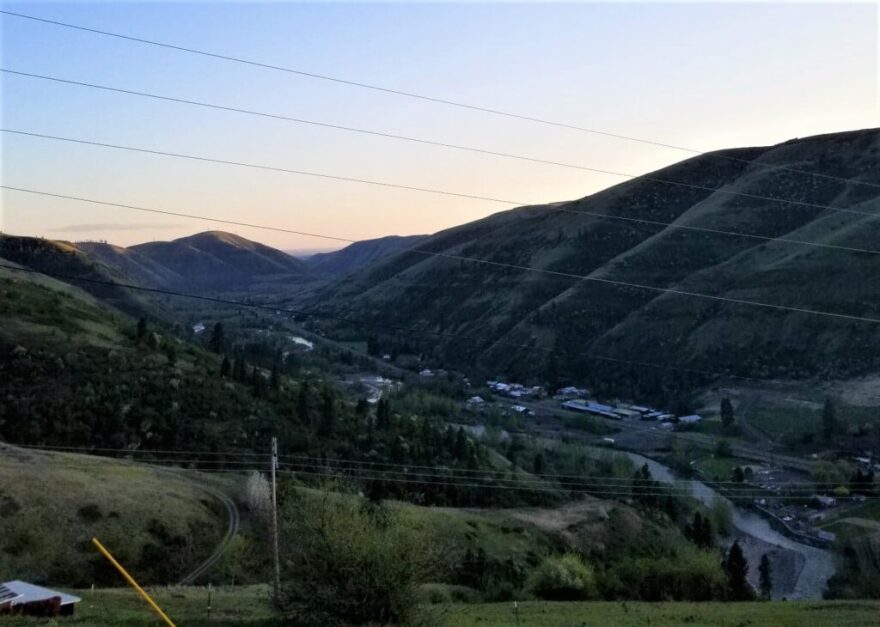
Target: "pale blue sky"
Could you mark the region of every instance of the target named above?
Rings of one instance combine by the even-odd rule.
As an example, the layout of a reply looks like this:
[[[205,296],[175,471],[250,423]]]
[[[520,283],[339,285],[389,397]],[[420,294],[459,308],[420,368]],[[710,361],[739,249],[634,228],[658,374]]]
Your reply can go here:
[[[570,4],[38,3],[5,2],[4,9],[295,68],[704,150],[779,142],[796,136],[880,125],[877,95],[877,4]],[[2,64],[5,68],[454,143],[640,174],[688,156],[684,153],[513,120],[156,48],[2,15]],[[532,202],[578,198],[621,180],[611,176],[471,154],[3,75],[3,127]],[[437,231],[505,208],[488,203],[70,145],[3,134],[2,179],[10,185],[355,238]],[[212,227],[204,223],[160,217],[4,192],[2,228],[7,232],[70,239],[105,239],[125,245],[153,239],[168,239]],[[247,229],[227,229],[284,248],[320,248],[332,245],[320,240]]]

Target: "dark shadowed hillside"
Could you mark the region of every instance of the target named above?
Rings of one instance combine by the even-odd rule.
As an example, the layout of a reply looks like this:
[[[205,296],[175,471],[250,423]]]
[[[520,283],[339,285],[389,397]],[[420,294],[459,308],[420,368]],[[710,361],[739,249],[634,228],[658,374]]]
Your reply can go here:
[[[414,246],[428,237],[424,235],[414,236],[389,236],[381,238],[356,242],[340,250],[328,253],[319,253],[307,258],[306,263],[311,270],[321,276],[331,278],[339,278],[365,268],[407,248]]]
[[[229,233],[217,231],[210,231],[167,242],[154,242],[133,246],[128,250],[163,267],[170,274],[166,275],[181,286],[215,290],[232,290],[250,287],[255,281],[298,281],[308,277],[310,272],[304,263],[278,250]]]
[[[101,257],[88,254],[69,242],[48,240],[26,237],[6,236],[0,235],[0,264],[13,263],[36,271],[59,275],[72,283],[74,278],[100,282],[130,282],[132,277],[115,264],[102,262]],[[161,317],[156,304],[138,294],[125,289],[101,284],[76,281],[76,285],[97,298],[133,316],[144,316]]]
[[[880,336],[877,324],[763,308],[584,280],[580,276],[830,312],[880,318],[880,254],[782,242],[782,238],[830,246],[880,251],[877,215],[880,211],[880,131],[874,129],[801,139],[770,147],[733,150],[699,156],[573,202],[519,208],[438,233],[420,242],[420,250],[577,275],[572,277],[409,252],[398,254],[319,292],[313,305],[372,323],[399,325],[466,336],[400,335],[381,338],[387,347],[406,341],[415,350],[464,366],[482,365],[484,371],[553,383],[588,379],[627,393],[691,385],[682,372],[621,365],[595,358],[601,356],[759,377],[849,376],[880,368]],[[763,236],[772,240],[717,234],[708,229]],[[691,231],[656,223],[674,223]],[[851,213],[823,209],[827,205]]]

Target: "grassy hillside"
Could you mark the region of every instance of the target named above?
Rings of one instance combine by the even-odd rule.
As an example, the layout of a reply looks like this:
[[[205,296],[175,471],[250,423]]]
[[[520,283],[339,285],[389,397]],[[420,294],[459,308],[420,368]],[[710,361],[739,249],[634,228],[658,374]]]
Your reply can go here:
[[[318,253],[307,258],[306,263],[312,271],[319,275],[334,278],[340,278],[374,264],[409,247],[414,246],[428,237],[423,235],[414,236],[392,236],[356,242],[340,250],[328,253]]]
[[[152,242],[130,247],[126,250],[165,269],[164,281],[156,286],[205,290],[232,291],[251,288],[258,281],[280,281],[286,283],[303,281],[310,277],[311,272],[303,262],[281,251],[232,234],[219,231],[209,231],[167,242]],[[154,273],[155,280],[160,277]]]
[[[699,156],[574,202],[515,209],[439,233],[420,243],[421,250],[615,281],[702,293],[715,296],[865,316],[880,317],[880,288],[870,278],[880,272],[880,255],[794,245],[778,241],[783,238],[854,248],[875,249],[873,238],[880,202],[880,132],[875,129],[796,140],[772,147],[734,150]],[[875,325],[701,299],[415,253],[403,253],[317,293],[313,305],[380,324],[419,328],[426,333],[384,338],[383,352],[399,348],[441,357],[443,362],[511,377],[554,383],[589,381],[600,392],[604,387],[622,393],[670,392],[670,388],[693,386],[681,372],[654,371],[592,359],[591,354],[759,377],[851,376],[880,368],[880,341]],[[792,172],[775,166],[811,171],[873,184],[866,186]],[[716,234],[706,228],[779,238],[773,241]],[[811,205],[828,205],[863,213],[828,212]],[[430,331],[465,335],[460,338],[429,335]],[[665,227],[657,222],[688,226],[696,231]],[[656,222],[648,224],[613,218],[632,218]],[[775,197],[806,204],[779,203]],[[660,181],[683,182],[691,188]],[[758,160],[764,167],[741,160]]]
[[[120,578],[90,544],[92,536],[97,536],[134,575],[144,583],[173,583],[200,564],[214,551],[227,526],[226,510],[221,502],[204,488],[205,480],[128,462],[78,455],[27,450],[0,444],[0,572],[3,576],[48,584],[76,586],[121,584]]]

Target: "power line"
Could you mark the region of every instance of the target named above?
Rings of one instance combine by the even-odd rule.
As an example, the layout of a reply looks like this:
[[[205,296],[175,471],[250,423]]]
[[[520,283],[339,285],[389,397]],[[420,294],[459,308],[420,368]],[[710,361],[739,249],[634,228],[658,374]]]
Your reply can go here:
[[[740,158],[715,152],[703,151],[658,141],[540,118],[423,94],[390,88],[257,61],[123,34],[68,23],[0,9],[1,14],[90,33],[163,48],[247,65],[375,91],[393,95],[416,99],[533,123],[572,130],[689,153],[694,155],[711,156],[734,162],[749,164],[772,170],[780,170],[823,179],[880,188],[878,184],[761,162],[757,160]]]
[[[0,71],[13,75],[50,81],[62,84],[86,87],[110,92],[219,110],[356,133],[481,154],[615,176],[630,179],[638,179],[675,186],[740,195],[744,193],[693,184],[667,179],[650,174],[640,175],[532,157],[462,145],[371,130],[239,108],[200,101],[119,88],[2,68]],[[674,228],[683,228],[718,233],[726,233],[721,231],[668,224]],[[767,196],[763,198],[786,202],[799,202],[771,196]],[[616,219],[616,216],[602,216]],[[778,239],[764,237],[760,239]],[[666,224],[661,222],[653,222],[657,224]],[[751,236],[743,234],[746,238]]]
[[[76,201],[149,213],[179,217],[209,222],[257,229],[348,243],[355,243],[361,240],[302,231],[280,227],[237,221],[173,211],[99,200],[77,196],[23,188],[0,184],[0,189]],[[570,209],[552,206],[546,206],[547,211],[553,211],[640,224],[718,235],[755,239],[763,241],[807,246],[849,252],[872,254],[880,254],[879,250],[820,243],[783,237],[777,237],[677,224],[647,219]]]
[[[577,483],[562,483],[556,486],[540,481],[510,480],[488,480],[484,477],[453,477],[442,475],[391,473],[379,471],[358,471],[351,469],[329,468],[318,468],[311,466],[304,469],[279,469],[278,473],[299,476],[309,476],[325,478],[337,478],[342,477],[353,480],[374,481],[422,486],[428,485],[461,488],[479,488],[483,490],[509,490],[554,493],[585,494],[597,497],[647,497],[666,496],[695,497],[693,489],[683,483],[633,479],[626,485],[614,484],[593,484],[588,481]],[[762,498],[778,500],[804,500],[821,489],[803,489],[801,494],[784,493],[779,494],[756,487],[723,488],[722,495],[734,498]],[[265,472],[265,467],[253,466],[248,468],[199,468],[189,469],[195,472],[237,474],[244,472]],[[159,468],[177,467],[158,463],[153,460],[143,460],[136,463]]]
[[[327,319],[367,327],[376,327],[416,335],[428,335],[453,339],[463,339],[478,340],[483,338],[477,335],[452,333],[427,329],[421,329],[379,322],[370,322],[321,312],[297,310],[276,305],[266,305],[157,288],[144,287],[130,284],[35,270],[30,268],[0,264],[0,268],[15,271],[42,275],[67,281],[76,281],[168,296],[178,297],[270,312],[274,314],[282,313],[310,317]],[[586,356],[591,359],[632,366],[679,372],[707,377],[717,377],[756,382],[761,380],[751,377],[683,367],[665,365],[583,352],[575,354]],[[496,340],[492,344],[532,350],[537,350],[550,354],[555,353],[554,349],[500,340]]]
[[[766,308],[774,310],[836,318],[862,322],[880,323],[880,319],[868,317],[803,308],[708,294],[673,288],[666,288],[632,282],[533,267],[417,249],[411,249],[410,252],[499,267],[533,272],[647,291],[684,296],[731,304]],[[350,182],[354,182],[481,200],[507,204],[520,204],[516,202],[481,196],[431,189],[311,172],[189,155],[54,136],[9,129],[0,129],[0,131],[20,135],[165,156],[275,171],[286,173],[319,177]],[[865,213],[873,218],[876,214]],[[856,212],[842,209],[840,211]]]
[[[14,129],[0,128],[1,132],[36,138],[58,141],[175,158],[298,175],[412,191],[518,206],[541,206],[543,205],[519,200],[515,200],[430,188],[345,176],[230,160],[130,146],[39,133]],[[687,188],[769,202],[783,203],[796,206],[877,218],[876,213],[807,202],[779,198],[663,179],[655,179],[655,182],[667,183]],[[621,176],[636,177],[636,175],[618,174]]]
[[[370,472],[385,472],[384,468],[417,469],[456,474],[475,474],[487,476],[496,475],[502,480],[516,470],[513,466],[510,470],[496,469],[479,469],[459,468],[441,465],[425,465],[394,462],[381,462],[348,458],[317,457],[297,454],[286,454],[277,456],[284,463],[293,465],[306,462],[316,465],[325,465],[337,468],[343,464],[373,467]],[[251,464],[255,463],[265,455],[239,449],[228,452],[204,451],[193,449],[138,449],[65,446],[16,444],[18,448],[55,452],[109,452],[123,455],[136,454],[155,454],[164,455],[173,454],[197,456],[225,456],[241,459],[257,458],[257,460],[238,462],[234,463]],[[587,476],[575,474],[541,473],[542,478],[582,480],[591,479],[599,479],[604,482],[617,481],[631,483],[634,479],[609,475],[593,475]],[[232,463],[225,460],[205,460],[192,457],[187,459],[171,458],[161,458],[150,462],[162,461],[172,463]],[[806,481],[802,482],[784,481],[777,484],[787,486],[840,486],[841,482]],[[730,481],[712,481],[713,485],[721,485],[742,486],[742,482]],[[626,451],[608,449],[607,452],[614,455],[626,455]],[[110,457],[115,460],[121,457]]]

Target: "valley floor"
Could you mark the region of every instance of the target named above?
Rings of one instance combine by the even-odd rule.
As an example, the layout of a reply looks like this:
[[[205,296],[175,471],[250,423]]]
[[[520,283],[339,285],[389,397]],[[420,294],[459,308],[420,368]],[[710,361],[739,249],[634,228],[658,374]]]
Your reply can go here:
[[[523,602],[518,604],[517,617],[512,603],[425,606],[429,624],[453,627],[486,626],[559,627],[575,625],[662,626],[729,627],[747,625],[774,627],[808,624],[812,627],[835,627],[839,625],[854,627],[880,625],[880,602],[863,601],[845,602],[817,602],[695,603],[637,603],[595,602],[575,603]],[[151,589],[151,594],[177,625],[273,626],[282,624],[274,616],[269,600],[270,590],[265,586],[214,588],[209,611],[207,587],[175,587]],[[58,620],[59,625],[96,626],[151,626],[163,624],[131,589],[114,589],[79,592],[84,600],[78,605],[75,618]],[[47,624],[45,619],[0,617],[0,627]]]

